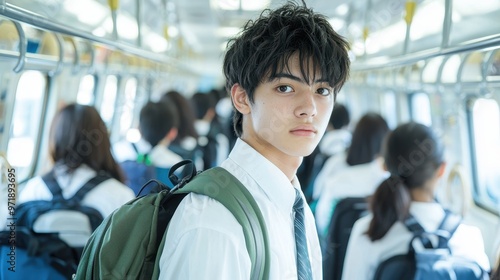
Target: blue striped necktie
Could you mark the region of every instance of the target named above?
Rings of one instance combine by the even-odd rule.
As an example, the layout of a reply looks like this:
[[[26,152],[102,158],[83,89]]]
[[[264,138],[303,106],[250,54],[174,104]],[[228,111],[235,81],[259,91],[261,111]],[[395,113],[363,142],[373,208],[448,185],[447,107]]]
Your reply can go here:
[[[299,191],[295,188],[296,194],[296,198],[293,207],[295,213],[294,226],[297,257],[297,272],[298,280],[312,280],[312,274],[311,267],[308,254],[306,234],[305,230],[304,221],[304,203]]]

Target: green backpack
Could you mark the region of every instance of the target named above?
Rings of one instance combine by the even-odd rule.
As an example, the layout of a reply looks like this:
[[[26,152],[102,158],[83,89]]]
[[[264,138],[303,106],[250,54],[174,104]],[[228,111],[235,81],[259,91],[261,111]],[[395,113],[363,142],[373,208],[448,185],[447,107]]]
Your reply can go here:
[[[182,179],[172,190],[164,189],[159,192],[134,199],[118,209],[105,219],[92,235],[86,245],[74,279],[97,280],[120,279],[159,279],[159,261],[164,245],[167,227],[178,205],[187,194],[192,192],[209,196],[224,205],[235,217],[242,227],[248,252],[250,257],[252,266],[250,279],[254,280],[269,279],[269,266],[270,258],[267,231],[262,214],[252,196],[239,180],[222,168],[216,167],[197,174],[194,167],[192,174]],[[177,167],[193,162],[183,161],[174,166],[170,171],[171,175]],[[178,181],[175,175],[170,180]]]

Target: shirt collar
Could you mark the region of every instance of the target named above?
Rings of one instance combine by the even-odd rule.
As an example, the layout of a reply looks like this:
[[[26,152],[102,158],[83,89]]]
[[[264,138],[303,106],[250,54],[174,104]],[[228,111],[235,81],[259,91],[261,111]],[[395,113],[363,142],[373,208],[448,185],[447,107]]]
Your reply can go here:
[[[266,195],[271,202],[278,206],[279,209],[282,209],[288,212],[292,209],[295,199],[295,192],[294,188],[300,190],[300,185],[296,176],[294,178],[291,183],[283,172],[271,162],[245,142],[238,138],[233,149],[228,157],[233,161],[249,175],[253,179]]]

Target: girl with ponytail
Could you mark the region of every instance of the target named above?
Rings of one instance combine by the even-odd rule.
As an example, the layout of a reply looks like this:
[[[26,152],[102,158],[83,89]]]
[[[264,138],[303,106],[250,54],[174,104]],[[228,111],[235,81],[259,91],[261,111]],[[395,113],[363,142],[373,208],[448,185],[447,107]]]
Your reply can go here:
[[[445,214],[444,209],[435,201],[434,194],[439,178],[443,175],[445,168],[442,145],[431,129],[421,124],[411,122],[399,126],[394,131],[390,132],[384,144],[383,153],[386,168],[391,175],[379,185],[371,200],[371,214],[362,218],[355,223],[350,237],[345,259],[343,273],[343,279],[372,279],[379,263],[392,256],[407,253],[412,235],[403,223],[411,214],[426,231],[433,231],[437,229]],[[458,255],[475,260],[488,271],[489,267],[489,262],[484,250],[483,240],[480,232],[477,228],[461,224],[450,240],[449,245],[453,254]]]

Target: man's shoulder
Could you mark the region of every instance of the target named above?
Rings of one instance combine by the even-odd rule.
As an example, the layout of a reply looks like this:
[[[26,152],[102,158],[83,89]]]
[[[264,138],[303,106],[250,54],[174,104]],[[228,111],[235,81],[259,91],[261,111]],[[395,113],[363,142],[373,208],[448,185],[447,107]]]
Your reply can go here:
[[[179,205],[171,221],[170,225],[179,234],[193,230],[199,230],[218,231],[230,235],[238,235],[242,234],[242,228],[232,213],[218,201],[205,195],[193,193],[189,193]]]

